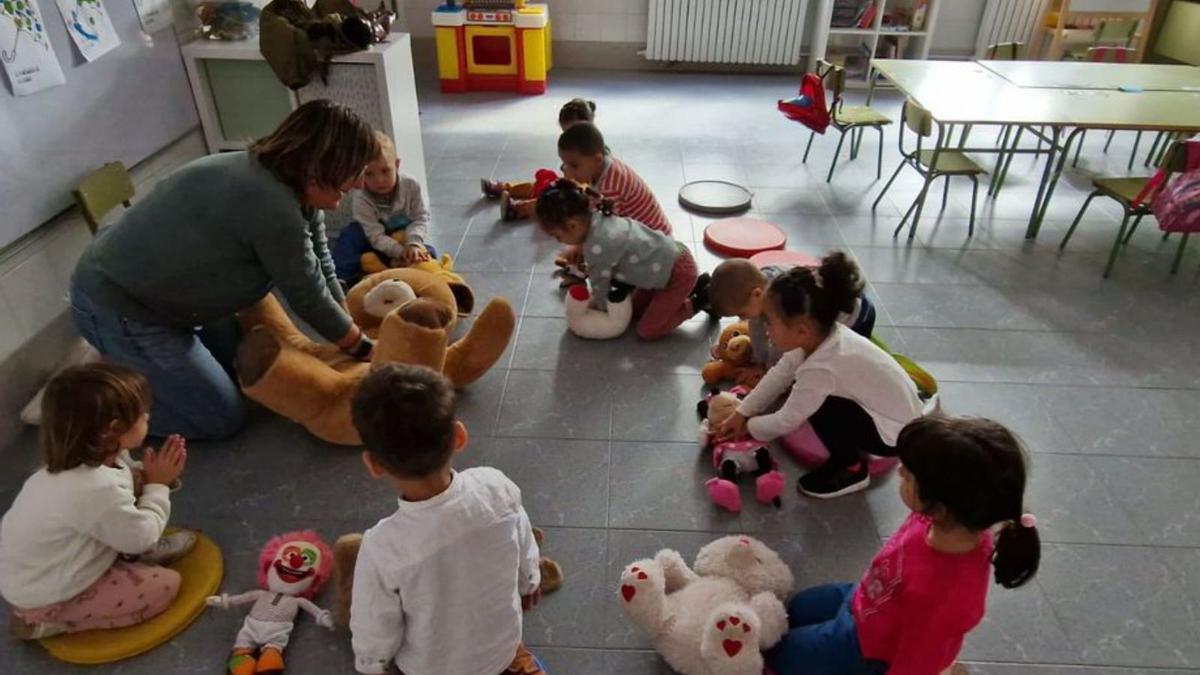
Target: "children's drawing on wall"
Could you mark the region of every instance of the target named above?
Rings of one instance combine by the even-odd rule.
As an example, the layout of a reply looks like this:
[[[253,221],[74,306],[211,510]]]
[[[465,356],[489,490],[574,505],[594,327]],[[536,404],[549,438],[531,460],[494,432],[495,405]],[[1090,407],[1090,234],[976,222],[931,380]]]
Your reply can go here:
[[[148,34],[156,32],[173,24],[173,15],[170,0],[133,0],[136,9],[144,32]]]
[[[45,30],[45,23],[39,10],[32,0],[0,0],[0,59],[12,85],[14,95],[23,96],[65,83],[65,79]]]
[[[101,0],[57,0],[57,4],[68,31],[83,57],[88,61],[93,61],[119,45],[120,41]]]

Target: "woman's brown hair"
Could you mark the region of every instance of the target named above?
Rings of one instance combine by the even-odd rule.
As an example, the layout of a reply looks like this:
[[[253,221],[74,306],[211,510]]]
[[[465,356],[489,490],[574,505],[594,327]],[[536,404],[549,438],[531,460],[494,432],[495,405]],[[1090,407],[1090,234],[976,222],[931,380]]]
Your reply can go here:
[[[371,126],[348,108],[325,99],[320,99],[305,103],[292,112],[272,133],[252,143],[249,148],[261,164],[299,195],[303,195],[306,187],[311,181],[325,187],[339,187],[359,176],[369,162],[379,155],[380,147]]]
[[[118,438],[138,422],[141,416],[149,411],[151,398],[149,384],[144,376],[126,367],[105,363],[95,363],[67,368],[53,378],[47,386],[42,402],[43,414],[40,442],[46,468],[51,474],[68,470],[81,465],[98,466],[119,449]]]

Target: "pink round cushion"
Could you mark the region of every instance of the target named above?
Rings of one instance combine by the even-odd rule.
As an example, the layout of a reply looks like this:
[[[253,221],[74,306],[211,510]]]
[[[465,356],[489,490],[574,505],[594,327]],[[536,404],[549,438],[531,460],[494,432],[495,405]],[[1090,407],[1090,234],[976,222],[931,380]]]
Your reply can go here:
[[[787,240],[786,234],[777,226],[767,222],[747,217],[738,217],[718,220],[708,225],[704,232],[704,241],[707,247],[717,253],[731,256],[748,258],[763,251],[783,249]]]
[[[829,453],[819,437],[809,424],[805,423],[798,429],[780,438],[780,445],[799,463],[803,466],[810,469],[817,468],[823,465],[829,458]],[[885,473],[898,464],[898,459],[894,457],[885,457],[871,456],[868,462],[868,469],[871,476]]]
[[[750,257],[750,261],[760,268],[771,266],[777,266],[786,268],[795,267],[820,267],[820,258],[796,250],[770,250],[758,253]]]

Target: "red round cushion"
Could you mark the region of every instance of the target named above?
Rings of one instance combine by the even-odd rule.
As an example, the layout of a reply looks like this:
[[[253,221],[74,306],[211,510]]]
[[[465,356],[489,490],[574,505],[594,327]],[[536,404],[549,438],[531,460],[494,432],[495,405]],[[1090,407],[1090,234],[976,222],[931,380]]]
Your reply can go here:
[[[818,257],[795,250],[771,250],[758,253],[751,257],[750,261],[760,268],[771,266],[777,266],[786,268],[797,267],[819,267],[821,261]]]
[[[746,217],[720,219],[705,227],[704,238],[706,246],[715,252],[730,256],[747,258],[761,252],[769,250],[783,249],[787,240],[786,234],[778,227],[768,222]]]

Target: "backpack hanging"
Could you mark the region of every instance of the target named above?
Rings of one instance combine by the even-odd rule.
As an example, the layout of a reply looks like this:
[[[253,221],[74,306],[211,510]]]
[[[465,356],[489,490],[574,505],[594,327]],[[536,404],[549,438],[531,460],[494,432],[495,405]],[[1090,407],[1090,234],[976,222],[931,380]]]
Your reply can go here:
[[[820,76],[814,73],[806,73],[802,79],[798,96],[788,99],[780,99],[777,103],[777,109],[790,119],[800,123],[817,133],[824,134],[831,121],[829,109],[826,104],[824,84]]]
[[[1200,231],[1200,140],[1182,141],[1175,151],[1184,153],[1182,173],[1167,183],[1168,167],[1161,167],[1134,200],[1133,204],[1137,207],[1149,202],[1151,211],[1157,220],[1161,231],[1187,233]]]

